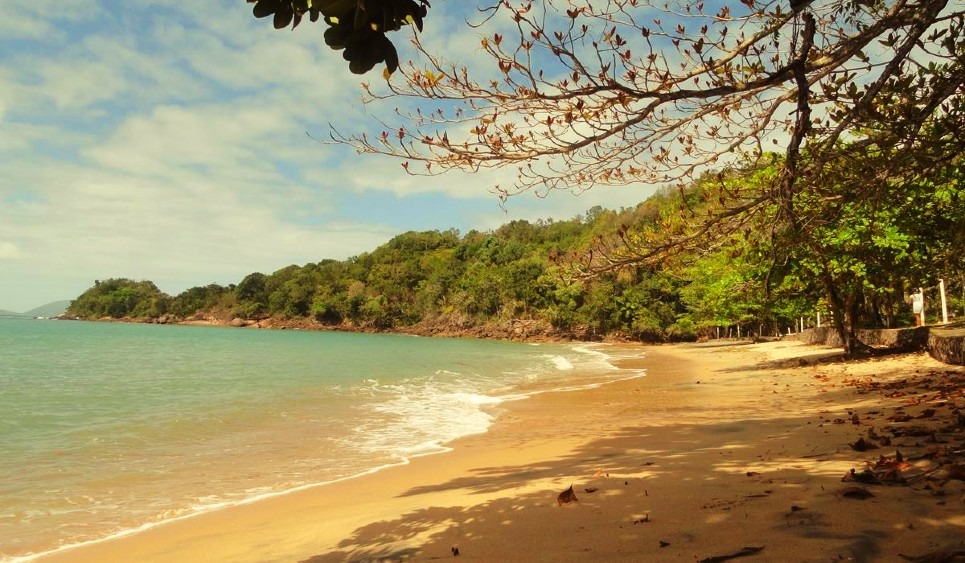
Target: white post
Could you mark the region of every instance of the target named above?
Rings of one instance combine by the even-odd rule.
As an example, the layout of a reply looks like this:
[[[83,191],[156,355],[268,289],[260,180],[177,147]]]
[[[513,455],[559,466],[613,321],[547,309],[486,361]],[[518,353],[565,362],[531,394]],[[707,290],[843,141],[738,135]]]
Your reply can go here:
[[[925,311],[926,311],[924,295],[924,290],[920,286],[919,291],[922,297],[922,307],[920,316],[921,318],[921,326],[926,326],[926,315]]]
[[[739,322],[736,327],[736,329],[737,339],[740,340],[741,338],[741,332]]]
[[[717,338],[719,341],[720,337],[720,326],[717,326],[716,329]]]
[[[817,328],[820,328],[821,326],[821,313],[819,312],[817,312],[817,325],[816,323]]]
[[[946,296],[944,280],[940,278],[939,283],[939,287],[941,300],[942,312],[942,319],[943,324],[948,324],[948,314]]]

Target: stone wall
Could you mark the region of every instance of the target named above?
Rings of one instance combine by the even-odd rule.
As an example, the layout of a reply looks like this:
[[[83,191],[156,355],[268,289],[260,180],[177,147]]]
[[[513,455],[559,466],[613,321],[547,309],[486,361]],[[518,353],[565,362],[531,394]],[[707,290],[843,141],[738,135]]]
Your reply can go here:
[[[937,328],[930,331],[927,342],[927,348],[931,357],[948,364],[965,365],[965,329],[941,329]]]
[[[860,341],[875,347],[909,351],[925,349],[934,358],[945,363],[956,365],[965,365],[965,326],[951,326],[949,327],[928,327],[889,329],[869,329],[859,330],[857,334]],[[835,347],[841,347],[841,342],[836,332],[830,327],[821,327],[808,329],[791,337],[809,344],[819,344]]]

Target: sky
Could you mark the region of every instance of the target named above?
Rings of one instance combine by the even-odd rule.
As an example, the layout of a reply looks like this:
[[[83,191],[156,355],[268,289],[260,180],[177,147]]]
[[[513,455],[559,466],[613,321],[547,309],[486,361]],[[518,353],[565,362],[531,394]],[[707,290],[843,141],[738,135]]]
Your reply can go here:
[[[192,286],[236,283],[251,272],[270,273],[288,265],[347,258],[370,250],[408,230],[489,230],[514,219],[569,219],[596,205],[612,208],[632,206],[653,194],[653,186],[595,189],[576,196],[562,191],[542,198],[527,194],[513,197],[502,207],[491,187],[512,182],[508,172],[453,173],[431,178],[407,176],[396,159],[357,155],[346,147],[321,144],[312,138],[327,138],[330,124],[344,131],[363,131],[392,109],[362,106],[360,83],[380,80],[381,66],[364,77],[352,75],[340,55],[323,44],[324,24],[305,21],[295,30],[274,31],[269,20],[257,20],[243,0],[188,2],[181,0],[4,0],[0,26],[0,310],[22,312],[55,300],[76,298],[97,280],[118,277],[154,281],[162,291],[174,295]],[[456,59],[477,57],[481,33],[464,25],[465,13],[475,2],[433,1],[422,36],[426,43]],[[394,34],[395,45],[406,42],[404,35]]]

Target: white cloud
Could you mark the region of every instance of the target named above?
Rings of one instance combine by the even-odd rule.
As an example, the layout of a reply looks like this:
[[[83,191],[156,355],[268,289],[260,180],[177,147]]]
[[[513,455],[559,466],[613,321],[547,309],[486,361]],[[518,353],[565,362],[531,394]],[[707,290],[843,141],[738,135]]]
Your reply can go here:
[[[511,199],[504,214],[490,188],[512,183],[513,168],[471,175],[460,172],[432,178],[407,176],[396,159],[359,156],[347,148],[319,145],[304,134],[327,138],[329,122],[361,132],[375,121],[360,103],[360,81],[381,82],[377,72],[362,78],[349,74],[346,62],[322,43],[323,24],[304,23],[295,32],[272,30],[270,21],[253,19],[250,5],[233,1],[193,4],[175,0],[131,0],[117,10],[100,12],[94,1],[7,0],[45,36],[57,56],[41,51],[31,39],[16,44],[0,69],[0,256],[0,280],[0,309],[25,310],[46,302],[76,296],[96,279],[123,277],[152,280],[169,293],[208,283],[235,283],[252,271],[270,272],[287,265],[342,258],[368,251],[408,228],[490,229],[515,218],[568,218],[613,195],[601,191],[576,199],[562,193],[542,200],[527,195]],[[479,56],[477,32],[446,33],[464,21],[433,6],[422,38],[460,60]],[[392,38],[400,48],[407,42],[406,31]],[[81,28],[69,25],[77,19],[88,19]]]
[[[122,277],[156,280],[162,287],[165,280],[183,280],[184,287],[215,281],[223,283],[237,282],[245,274],[255,270],[270,271],[292,263],[306,263],[327,257],[342,258],[373,248],[388,239],[394,231],[384,226],[359,224],[350,226],[343,224],[306,226],[290,223],[280,210],[255,197],[251,202],[199,174],[185,185],[169,186],[163,180],[61,167],[56,173],[45,172],[27,173],[18,179],[47,187],[37,191],[40,199],[0,207],[0,240],[16,235],[25,253],[20,270],[29,270],[33,276],[55,276],[65,271],[91,279]],[[11,257],[14,247],[8,243],[0,245],[0,257]]]
[[[20,257],[20,252],[18,247],[14,244],[10,242],[4,241],[0,241],[0,259],[15,259]]]
[[[100,10],[96,0],[73,0],[66,2],[55,0],[3,0],[3,16],[0,20],[0,36],[7,40],[20,39],[46,41],[63,35],[59,28],[64,22],[82,21],[96,17]]]

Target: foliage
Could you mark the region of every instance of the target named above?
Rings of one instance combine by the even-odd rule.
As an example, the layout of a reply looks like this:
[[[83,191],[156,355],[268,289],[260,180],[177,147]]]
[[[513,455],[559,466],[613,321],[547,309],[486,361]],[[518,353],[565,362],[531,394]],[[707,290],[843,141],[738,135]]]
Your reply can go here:
[[[741,334],[784,333],[802,316],[813,316],[816,307],[827,307],[852,326],[894,326],[904,319],[904,292],[919,285],[930,287],[944,276],[955,307],[965,274],[960,243],[965,224],[962,188],[963,171],[957,157],[928,166],[925,175],[891,177],[881,167],[900,155],[862,147],[839,161],[830,161],[810,180],[816,184],[795,199],[801,227],[795,231],[776,230],[766,221],[780,209],[772,203],[753,216],[735,216],[701,246],[662,255],[659,262],[635,263],[630,253],[620,268],[602,269],[593,276],[580,276],[595,255],[614,263],[618,254],[685,239],[702,226],[695,219],[721,210],[720,192],[755,200],[778,172],[782,159],[776,156],[765,166],[723,170],[705,175],[681,191],[665,190],[632,209],[614,211],[596,208],[568,221],[513,221],[491,232],[426,231],[402,233],[376,249],[343,261],[329,260],[248,275],[236,285],[193,287],[172,298],[163,294],[151,283],[117,279],[98,283],[71,304],[70,314],[86,317],[154,317],[167,313],[183,319],[199,314],[215,317],[296,320],[344,329],[399,330],[419,324],[458,327],[509,325],[522,319],[550,326],[560,335],[587,338],[617,336],[650,341],[716,336],[717,328],[739,326]],[[877,198],[858,197],[857,183],[869,194],[872,181]]]
[[[349,62],[350,71],[356,74],[364,74],[380,63],[385,62],[387,75],[396,71],[399,63],[397,51],[385,34],[399,30],[404,25],[413,25],[421,32],[429,3],[425,0],[318,0],[247,0],[253,5],[253,15],[258,18],[272,17],[274,29],[285,29],[290,23],[293,29],[299,25],[304,15],[308,14],[311,22],[316,22],[321,15],[329,27],[324,34],[324,42],[333,49],[343,51],[343,58]]]
[[[961,213],[944,203],[959,196],[953,177],[965,145],[965,6],[945,0],[743,0],[739,4],[634,0],[588,0],[580,2],[499,1],[490,3],[480,45],[489,65],[466,65],[429,51],[415,38],[422,60],[404,67],[401,80],[366,90],[369,104],[388,99],[397,107],[395,122],[381,122],[382,132],[332,133],[333,140],[363,152],[399,157],[409,173],[436,174],[452,169],[515,168],[515,184],[495,187],[503,198],[528,190],[584,190],[603,185],[677,183],[681,198],[651,222],[631,220],[607,236],[582,265],[587,277],[672,260],[690,263],[712,250],[757,253],[735,280],[750,309],[726,314],[769,321],[776,314],[785,315],[820,296],[832,312],[846,352],[858,347],[854,331],[864,323],[893,325],[898,317],[904,285],[943,261],[950,272],[961,270]],[[646,333],[661,314],[633,310],[636,300],[627,297],[616,320]],[[696,287],[689,293],[692,304],[700,301]],[[742,249],[737,241],[743,237],[753,242]],[[940,242],[935,232],[951,233]],[[792,301],[773,299],[781,292]]]
[[[397,122],[384,124],[384,131],[333,136],[364,152],[399,156],[409,172],[434,174],[453,168],[512,167],[518,171],[515,186],[497,186],[505,196],[527,190],[584,190],[594,186],[685,181],[709,167],[751,163],[765,154],[764,146],[785,146],[787,161],[780,187],[767,195],[787,206],[795,185],[797,152],[807,138],[811,147],[832,146],[864,116],[903,121],[909,129],[941,109],[942,101],[958,95],[955,85],[961,83],[962,5],[941,0],[800,0],[745,0],[739,3],[655,2],[644,0],[588,0],[584,2],[542,2],[498,0],[481,8],[488,16],[478,32],[485,63],[469,65],[429,51],[415,38],[423,59],[403,67],[401,80],[388,83],[388,91],[369,89],[369,103],[391,97],[394,107],[402,106]],[[409,165],[414,161],[425,162],[425,168]]]
[[[72,315],[93,318],[157,317],[167,312],[170,300],[150,281],[135,281],[119,278],[96,282],[93,286],[71,302],[67,312]]]

